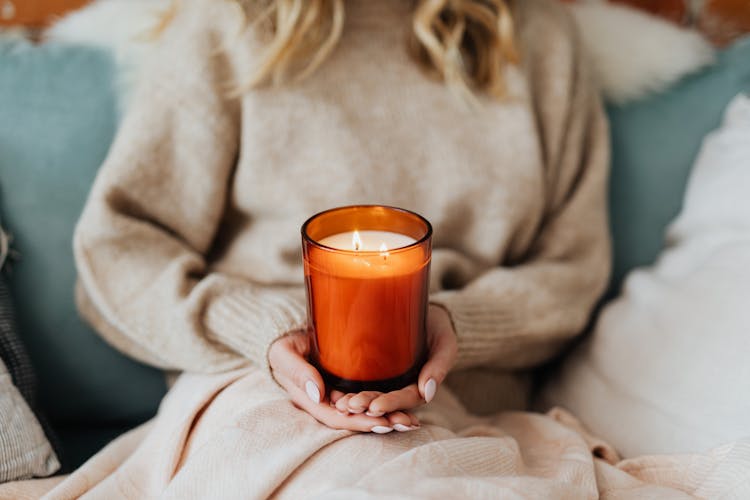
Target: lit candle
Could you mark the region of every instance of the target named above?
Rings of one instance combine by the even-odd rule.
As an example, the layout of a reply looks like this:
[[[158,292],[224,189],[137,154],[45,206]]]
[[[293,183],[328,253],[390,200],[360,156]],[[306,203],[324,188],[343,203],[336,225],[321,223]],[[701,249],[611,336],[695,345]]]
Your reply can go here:
[[[323,238],[318,242],[320,245],[342,250],[367,251],[374,251],[383,252],[408,246],[416,242],[416,239],[404,234],[388,231],[370,230],[354,231],[340,233]]]
[[[329,386],[348,392],[364,390],[393,390],[414,382],[425,356],[425,323],[431,250],[431,227],[426,220],[414,213],[394,208],[377,206],[354,206],[330,210],[310,218],[302,228],[308,303],[309,327],[314,340],[312,358]]]

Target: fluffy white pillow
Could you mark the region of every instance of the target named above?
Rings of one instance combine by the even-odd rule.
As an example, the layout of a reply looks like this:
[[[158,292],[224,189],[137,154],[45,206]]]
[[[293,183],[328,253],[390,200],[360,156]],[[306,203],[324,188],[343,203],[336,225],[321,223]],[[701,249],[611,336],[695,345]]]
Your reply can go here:
[[[639,10],[622,5],[596,0],[579,0],[569,6],[579,26],[581,37],[593,63],[593,68],[605,97],[612,102],[622,103],[643,97],[653,92],[662,91],[683,77],[713,62],[715,53],[709,43],[695,30],[682,28]]]
[[[550,381],[543,394],[544,403],[562,405],[577,415],[595,433],[609,441],[626,457],[645,454],[699,451],[750,435],[750,99],[740,95],[729,105],[722,128],[706,138],[689,183],[682,212],[668,229],[667,246],[654,267],[632,272],[625,283],[622,295],[605,308],[591,337],[566,360],[560,377]]]

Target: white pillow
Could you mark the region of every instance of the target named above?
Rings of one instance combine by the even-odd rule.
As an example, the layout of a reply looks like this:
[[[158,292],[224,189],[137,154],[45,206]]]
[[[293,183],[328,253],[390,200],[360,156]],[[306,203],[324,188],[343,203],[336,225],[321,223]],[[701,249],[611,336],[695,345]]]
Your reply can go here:
[[[667,231],[667,247],[652,268],[633,271],[626,280],[622,295],[605,307],[592,335],[565,361],[560,377],[549,381],[543,393],[543,402],[567,407],[583,421],[592,431],[612,443],[626,457],[655,453],[696,452],[750,435],[750,98],[739,95],[729,106],[722,127],[706,138],[690,179],[682,211]]]

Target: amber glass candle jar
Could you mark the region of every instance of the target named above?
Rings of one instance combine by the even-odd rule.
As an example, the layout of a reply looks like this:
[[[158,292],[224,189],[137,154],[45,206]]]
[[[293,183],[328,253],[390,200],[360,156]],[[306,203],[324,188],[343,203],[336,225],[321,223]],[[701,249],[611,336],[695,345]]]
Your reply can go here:
[[[432,228],[427,220],[411,211],[385,206],[349,206],[329,210],[311,217],[302,227],[302,233],[309,329],[313,339],[312,361],[320,371],[328,387],[347,392],[358,392],[364,390],[391,391],[415,382],[426,355],[426,316],[428,296]]]

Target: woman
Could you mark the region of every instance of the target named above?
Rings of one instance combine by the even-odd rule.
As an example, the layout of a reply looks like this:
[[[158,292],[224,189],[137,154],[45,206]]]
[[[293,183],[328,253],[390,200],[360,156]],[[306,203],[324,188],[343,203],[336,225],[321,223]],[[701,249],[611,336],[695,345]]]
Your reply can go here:
[[[610,259],[604,200],[608,149],[605,119],[571,23],[552,0],[452,0],[302,0],[248,1],[186,0],[175,11],[159,40],[156,55],[95,184],[75,234],[81,310],[106,339],[133,357],[164,369],[220,375],[182,375],[151,426],[122,441],[119,468],[97,487],[142,495],[181,491],[255,495],[312,493],[352,487],[368,472],[404,454],[458,435],[514,436],[515,417],[542,427],[555,425],[545,417],[509,413],[484,420],[471,414],[526,407],[529,370],[552,357],[583,328],[607,278]],[[330,392],[309,362],[299,228],[308,216],[335,205],[383,203],[414,210],[433,222],[434,238],[428,330],[431,352],[417,384],[389,394]],[[495,444],[477,455],[478,463],[494,463]],[[225,460],[220,479],[205,460]],[[329,468],[332,460],[346,464],[351,473]],[[238,477],[237,462],[255,475]],[[466,476],[480,476],[460,458]],[[403,430],[386,438],[372,434]]]

